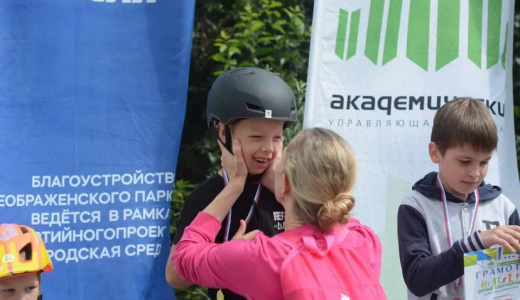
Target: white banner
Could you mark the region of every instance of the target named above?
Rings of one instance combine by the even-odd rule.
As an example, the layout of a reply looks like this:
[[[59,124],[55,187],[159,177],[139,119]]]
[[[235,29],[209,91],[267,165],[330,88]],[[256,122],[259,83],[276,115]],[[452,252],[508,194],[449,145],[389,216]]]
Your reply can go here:
[[[331,129],[342,135],[354,149],[358,161],[359,175],[355,193],[357,199],[354,214],[377,231],[384,246],[382,281],[390,300],[406,300],[406,288],[402,279],[397,246],[397,208],[416,181],[437,168],[430,160],[428,150],[434,115],[441,105],[457,96],[468,96],[483,99],[495,121],[499,132],[499,145],[491,161],[486,181],[502,187],[506,195],[518,206],[520,190],[516,159],[513,119],[514,115],[512,95],[512,67],[514,0],[370,0],[315,0],[305,117],[305,127],[323,127]]]

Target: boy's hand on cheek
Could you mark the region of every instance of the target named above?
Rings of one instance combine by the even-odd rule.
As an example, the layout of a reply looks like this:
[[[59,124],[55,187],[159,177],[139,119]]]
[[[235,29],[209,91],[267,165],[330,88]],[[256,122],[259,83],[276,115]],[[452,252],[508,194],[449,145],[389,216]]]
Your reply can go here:
[[[520,226],[514,225],[509,225],[505,226],[499,226],[492,229],[480,232],[480,236],[484,244],[488,248],[497,244],[502,246],[512,252],[515,252],[520,249]]]

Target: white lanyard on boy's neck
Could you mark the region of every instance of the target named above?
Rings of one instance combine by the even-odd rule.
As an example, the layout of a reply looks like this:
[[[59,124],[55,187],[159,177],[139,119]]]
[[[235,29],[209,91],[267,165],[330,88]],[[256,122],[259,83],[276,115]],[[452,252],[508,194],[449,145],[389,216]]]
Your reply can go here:
[[[448,243],[448,247],[452,247],[453,243],[451,228],[449,220],[449,214],[447,201],[446,194],[438,172],[437,177],[437,181],[441,190],[441,198],[443,205],[444,210],[445,224]],[[480,201],[480,194],[478,188],[473,191],[475,198],[475,206],[472,217],[470,223],[470,231],[465,235],[468,236],[474,231],[474,229]],[[460,277],[454,283],[456,290],[460,285]]]
[[[245,220],[246,224],[248,224],[249,223],[252,216],[253,215],[254,207],[258,202],[260,195],[261,188],[261,184],[259,182],[258,185],[257,190],[256,192],[253,201],[253,203]],[[231,207],[227,216],[226,228],[225,230],[224,241],[228,242],[229,238],[230,230],[232,214],[232,209]],[[224,182],[226,186],[229,184],[229,179],[227,173],[223,167],[223,174]]]

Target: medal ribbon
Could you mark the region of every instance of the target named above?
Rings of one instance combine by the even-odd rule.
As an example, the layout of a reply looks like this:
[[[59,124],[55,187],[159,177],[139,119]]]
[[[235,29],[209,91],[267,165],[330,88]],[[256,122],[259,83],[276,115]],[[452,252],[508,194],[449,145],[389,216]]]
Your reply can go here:
[[[448,206],[446,198],[446,194],[442,182],[441,182],[439,174],[437,174],[437,180],[439,184],[441,191],[441,197],[443,205],[444,211],[445,226],[446,230],[447,237],[448,247],[452,247],[454,242],[453,243],[451,228],[449,220],[449,215]],[[480,201],[480,194],[478,188],[473,191],[475,198],[475,206],[472,218],[470,222],[470,231],[465,235],[468,236],[474,231],[474,229]],[[457,278],[454,284],[457,290],[461,283],[461,278]]]
[[[254,209],[254,207],[258,202],[260,195],[261,188],[261,184],[259,182],[253,201],[253,203],[245,220],[246,224],[250,224],[249,223],[253,215]],[[230,230],[232,214],[232,209],[231,207],[227,216],[226,226],[224,240],[227,242],[229,239]],[[226,187],[229,183],[229,179],[226,171],[223,168],[223,173],[224,183]]]

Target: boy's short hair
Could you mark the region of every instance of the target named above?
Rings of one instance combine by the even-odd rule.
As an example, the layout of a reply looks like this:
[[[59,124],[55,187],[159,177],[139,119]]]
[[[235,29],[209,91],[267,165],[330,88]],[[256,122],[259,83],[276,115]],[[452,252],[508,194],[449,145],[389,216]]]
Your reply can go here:
[[[443,156],[450,147],[461,146],[465,144],[469,145],[477,151],[486,152],[492,152],[497,148],[498,140],[497,127],[488,110],[481,100],[467,97],[455,98],[441,107],[436,114],[434,120],[431,137],[431,142],[434,142]]]

